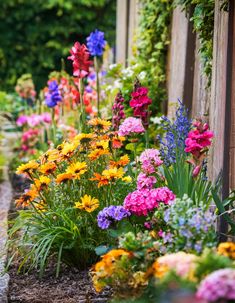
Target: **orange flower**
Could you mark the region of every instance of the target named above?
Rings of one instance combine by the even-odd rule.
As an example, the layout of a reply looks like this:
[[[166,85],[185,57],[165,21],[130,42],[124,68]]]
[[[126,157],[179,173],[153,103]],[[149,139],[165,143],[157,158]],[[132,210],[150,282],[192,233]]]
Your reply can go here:
[[[39,171],[40,173],[48,175],[48,174],[52,174],[56,169],[57,167],[55,163],[53,162],[50,162],[46,163],[40,166]]]
[[[38,196],[38,193],[36,189],[34,188],[32,188],[30,189],[23,194],[19,199],[15,200],[16,206],[17,207],[21,207],[19,206],[25,207],[29,206],[32,201]]]
[[[108,155],[110,154],[108,150],[97,149],[93,151],[89,154],[88,153],[88,158],[92,160],[96,160],[100,157],[104,155]]]
[[[60,184],[60,183],[65,182],[69,180],[73,179],[73,174],[69,173],[63,173],[58,175],[57,174],[56,181],[56,182]]]
[[[51,179],[45,176],[40,176],[39,179],[34,179],[34,181],[36,188],[38,191],[42,190],[48,186],[51,181]]]
[[[117,136],[114,136],[112,139],[112,146],[114,149],[118,149],[122,147],[123,145],[123,141],[125,141],[125,137],[119,136],[121,137]]]
[[[225,243],[220,243],[217,249],[218,253],[218,254],[226,256],[234,260],[235,260],[235,243],[233,242],[223,242]]]
[[[161,279],[169,270],[168,266],[161,264],[161,265],[157,262],[159,261],[155,261],[152,266],[152,271],[153,275],[158,278]],[[150,269],[148,272],[149,274],[151,271]]]
[[[109,184],[109,180],[108,178],[103,176],[98,173],[94,173],[94,177],[89,179],[92,181],[98,181],[98,188],[99,188],[104,185],[108,185]]]
[[[129,155],[125,155],[123,156],[117,161],[110,161],[110,167],[112,168],[116,168],[114,167],[118,168],[126,166],[130,161],[130,160],[128,156]]]

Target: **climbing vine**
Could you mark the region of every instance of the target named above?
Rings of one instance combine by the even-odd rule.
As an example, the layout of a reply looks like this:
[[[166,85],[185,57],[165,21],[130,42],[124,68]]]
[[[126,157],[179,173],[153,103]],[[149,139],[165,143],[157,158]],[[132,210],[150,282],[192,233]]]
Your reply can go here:
[[[162,0],[141,0],[140,3],[141,7],[140,14],[140,18],[137,41],[137,62],[142,65],[142,70],[147,72],[148,78],[148,85],[150,88],[150,95],[153,100],[153,104],[154,110],[159,109],[162,102],[166,100],[166,76],[167,54],[167,49],[170,42],[170,25],[173,8],[173,0],[168,1]]]
[[[188,13],[189,13],[191,9],[191,16],[190,20],[193,22],[193,26],[195,31],[198,35],[199,40],[200,44],[199,52],[203,63],[203,69],[208,79],[208,87],[211,83],[212,71],[213,45],[214,16],[214,12],[215,0],[175,0],[175,5],[181,5],[183,9]]]

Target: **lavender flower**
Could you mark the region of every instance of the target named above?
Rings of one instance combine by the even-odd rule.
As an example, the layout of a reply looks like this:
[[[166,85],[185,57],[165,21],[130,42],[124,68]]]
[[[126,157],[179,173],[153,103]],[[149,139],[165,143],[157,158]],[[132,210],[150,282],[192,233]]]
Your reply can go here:
[[[87,39],[87,46],[89,51],[92,56],[102,56],[104,48],[106,44],[106,42],[104,39],[104,32],[102,32],[96,29],[94,32],[90,33],[89,37]]]
[[[185,143],[185,139],[186,139],[191,127],[191,120],[188,119],[187,115],[188,113],[183,104],[179,99],[179,106],[176,112],[176,119],[172,122],[166,117],[162,117],[164,124],[163,128],[166,130],[166,134],[164,138],[158,137],[161,146],[160,151],[161,156],[164,160],[164,164],[168,166],[176,162],[176,158],[177,154],[180,155],[184,154]]]
[[[54,80],[50,82],[48,86],[49,91],[47,92],[45,102],[48,107],[52,108],[56,106],[58,102],[59,102],[63,99],[62,98],[59,91],[58,84],[56,80]]]
[[[122,206],[115,206],[111,205],[113,206],[106,207],[101,211],[99,212],[97,217],[98,225],[101,229],[106,229],[115,221],[121,221],[122,219],[127,217],[131,215],[129,211],[128,211]]]

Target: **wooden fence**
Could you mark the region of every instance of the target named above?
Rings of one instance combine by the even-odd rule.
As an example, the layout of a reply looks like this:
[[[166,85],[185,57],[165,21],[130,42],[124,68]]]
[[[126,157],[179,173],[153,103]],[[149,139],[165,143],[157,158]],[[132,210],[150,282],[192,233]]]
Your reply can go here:
[[[171,42],[169,48],[167,72],[168,106],[168,115],[172,117],[174,110],[174,105],[179,97],[187,105],[193,117],[202,117],[210,123],[210,127],[214,132],[215,138],[209,161],[209,176],[214,181],[221,173],[223,180],[223,197],[227,196],[230,189],[235,189],[235,15],[235,6],[233,0],[229,4],[229,12],[220,9],[221,4],[220,0],[215,0],[214,42],[213,43],[213,66],[211,87],[207,89],[207,78],[203,75],[202,68],[203,68],[198,51],[200,46],[199,40],[197,36],[193,31],[192,24],[180,8],[176,8],[173,13],[171,29]],[[121,62],[126,64],[126,60],[131,54],[131,48],[133,36],[138,20],[138,0],[117,0],[117,62]]]

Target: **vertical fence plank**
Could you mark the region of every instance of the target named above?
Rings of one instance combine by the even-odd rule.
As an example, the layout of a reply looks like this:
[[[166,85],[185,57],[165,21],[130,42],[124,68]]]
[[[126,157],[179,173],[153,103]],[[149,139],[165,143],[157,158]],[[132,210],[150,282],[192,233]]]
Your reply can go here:
[[[127,48],[127,38],[128,34],[127,23],[127,15],[128,11],[127,7],[128,1],[126,0],[117,0],[117,7],[116,28],[116,62],[119,63],[126,64]]]
[[[174,11],[173,14],[171,30],[171,43],[169,48],[168,61],[167,75],[168,97],[168,116],[173,117],[175,112],[175,108],[177,105],[177,99],[180,99],[186,103],[187,107],[191,107],[192,92],[193,76],[193,68],[194,62],[193,58],[194,50],[195,37],[192,31],[192,26],[185,14],[178,6]]]

